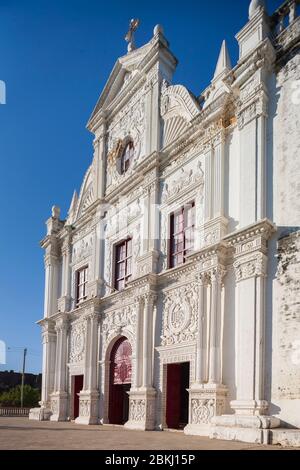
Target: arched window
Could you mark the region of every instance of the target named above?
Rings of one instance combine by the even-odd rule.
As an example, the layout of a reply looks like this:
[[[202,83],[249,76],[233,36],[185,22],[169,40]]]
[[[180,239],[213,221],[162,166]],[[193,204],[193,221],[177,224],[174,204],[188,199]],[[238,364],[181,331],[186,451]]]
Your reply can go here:
[[[130,140],[126,145],[121,158],[121,174],[125,174],[128,170],[132,161],[134,154],[134,145],[132,141]]]

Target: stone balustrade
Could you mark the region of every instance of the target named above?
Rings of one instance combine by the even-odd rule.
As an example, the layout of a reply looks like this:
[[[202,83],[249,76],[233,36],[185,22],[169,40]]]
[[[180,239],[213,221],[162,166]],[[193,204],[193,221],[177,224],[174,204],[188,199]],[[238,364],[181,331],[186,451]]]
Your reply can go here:
[[[0,417],[28,417],[29,415],[30,409],[28,408],[19,408],[9,407],[1,408],[0,406]]]
[[[282,32],[286,30],[299,16],[300,12],[300,0],[286,0],[275,12],[271,17],[271,25],[272,31],[275,37],[279,36]]]

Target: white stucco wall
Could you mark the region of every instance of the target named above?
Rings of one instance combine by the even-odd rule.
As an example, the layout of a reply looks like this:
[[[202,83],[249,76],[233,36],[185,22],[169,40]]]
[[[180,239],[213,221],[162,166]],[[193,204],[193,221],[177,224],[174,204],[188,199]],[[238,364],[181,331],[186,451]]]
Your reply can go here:
[[[299,139],[300,119],[300,104],[295,91],[300,78],[300,59],[299,54],[287,62],[270,85],[272,89],[272,103],[273,169],[273,174],[269,172],[269,184],[273,184],[273,217],[278,229],[277,235],[271,244],[269,289],[272,289],[272,310],[273,314],[272,329],[273,333],[272,378],[272,386],[271,411],[275,414],[279,415],[282,420],[290,426],[300,426],[300,309],[300,299],[299,238],[292,238],[282,245],[282,255],[279,259],[279,268],[276,257],[278,239],[300,228],[300,143]]]

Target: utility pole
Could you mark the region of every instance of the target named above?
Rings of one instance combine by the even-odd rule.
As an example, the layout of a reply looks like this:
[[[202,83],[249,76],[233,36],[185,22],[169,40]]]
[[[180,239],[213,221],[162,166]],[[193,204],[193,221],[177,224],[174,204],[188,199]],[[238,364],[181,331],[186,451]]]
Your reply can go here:
[[[23,365],[22,376],[21,393],[21,408],[23,408],[24,400],[24,386],[25,374],[26,358],[27,352],[27,348],[24,348],[23,353]]]

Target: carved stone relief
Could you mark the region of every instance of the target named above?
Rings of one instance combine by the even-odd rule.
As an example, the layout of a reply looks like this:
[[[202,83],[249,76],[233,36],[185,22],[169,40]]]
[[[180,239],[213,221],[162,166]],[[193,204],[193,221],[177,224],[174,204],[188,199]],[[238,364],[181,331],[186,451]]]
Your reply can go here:
[[[83,360],[85,351],[85,341],[86,327],[85,323],[82,322],[73,326],[71,330],[70,341],[70,355],[69,357],[70,363],[75,363],[80,362]]]
[[[145,421],[146,417],[146,400],[144,399],[131,399],[130,402],[130,410],[129,417],[130,421],[137,422],[141,422]]]
[[[119,335],[126,334],[131,336],[129,339],[131,342],[135,335],[136,316],[136,312],[133,306],[128,306],[115,312],[107,313],[103,321],[102,328],[103,342],[104,350],[106,350],[107,346],[111,340]],[[133,347],[133,344],[130,345]]]
[[[192,413],[192,424],[200,425],[203,424],[209,424],[211,420],[214,415],[214,411],[215,401],[210,399],[192,399],[191,401]]]
[[[188,286],[184,286],[175,290],[165,293],[164,298],[163,330],[162,339],[162,346],[168,346],[185,342],[194,341],[196,337],[197,326],[198,290],[197,286],[195,283]]]
[[[123,179],[132,174],[136,165],[144,155],[145,151],[144,144],[145,140],[144,136],[146,123],[145,122],[145,103],[144,90],[142,89],[129,103],[123,110],[116,115],[109,127],[107,151],[108,151],[108,186],[113,185]],[[133,161],[131,166],[126,174],[122,175],[117,171],[116,158],[110,158],[116,156],[117,147],[121,141],[129,137],[132,139],[134,146],[134,152]]]
[[[183,191],[187,191],[190,186],[197,184],[199,186],[199,190],[203,190],[204,182],[204,174],[201,163],[199,161],[196,170],[192,168],[188,170],[181,168],[179,176],[177,173],[172,181],[165,182],[162,197],[162,202],[163,204],[167,203],[169,199],[178,195]]]
[[[87,258],[92,255],[93,248],[94,242],[94,238],[92,234],[90,236],[86,237],[80,241],[75,244],[73,248],[73,253],[72,258],[73,264],[75,264],[79,263]]]

